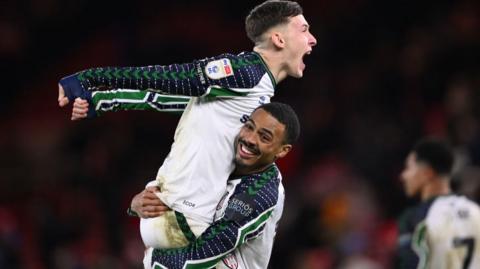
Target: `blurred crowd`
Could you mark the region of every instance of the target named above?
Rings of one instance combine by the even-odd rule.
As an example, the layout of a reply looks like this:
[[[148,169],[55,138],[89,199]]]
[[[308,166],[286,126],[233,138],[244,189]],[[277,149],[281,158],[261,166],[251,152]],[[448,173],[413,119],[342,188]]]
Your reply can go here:
[[[458,154],[453,185],[456,191],[480,203],[480,4],[474,0],[453,1],[305,0],[300,2],[319,44],[306,60],[307,68],[303,79],[289,79],[279,85],[274,100],[291,104],[300,116],[302,131],[300,141],[289,156],[280,162],[286,190],[286,207],[279,228],[270,264],[274,269],[364,269],[391,268],[396,242],[396,217],[417,201],[405,199],[399,177],[406,155],[416,140],[427,135],[449,139]],[[93,66],[133,66],[185,62],[226,52],[237,53],[252,47],[244,33],[243,20],[249,10],[261,1],[152,1],[35,0],[7,1],[0,7],[0,62],[2,78],[0,131],[0,268],[76,268],[142,268],[143,247],[138,232],[138,219],[125,215],[130,199],[154,177],[169,149],[179,116],[150,112],[121,112],[107,114],[97,119],[74,122],[69,121],[69,109],[59,109],[56,102],[57,82],[62,76]]]

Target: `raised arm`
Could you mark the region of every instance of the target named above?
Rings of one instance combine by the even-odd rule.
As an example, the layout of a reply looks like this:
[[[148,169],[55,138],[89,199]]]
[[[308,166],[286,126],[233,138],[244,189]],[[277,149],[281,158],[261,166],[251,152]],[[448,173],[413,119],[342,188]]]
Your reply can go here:
[[[224,54],[214,57],[183,64],[161,65],[138,67],[105,67],[88,69],[66,77],[60,80],[59,85],[61,89],[59,95],[59,104],[63,90],[66,98],[71,101],[78,97],[89,100],[91,91],[121,89],[130,89],[155,92],[160,94],[188,96],[204,96],[211,93],[212,89],[217,91],[214,95],[244,95],[247,90],[255,86],[264,74],[268,72],[266,65],[257,53],[245,53],[240,55]]]
[[[102,91],[92,92],[92,97],[88,100],[77,98],[73,105],[71,120],[80,120],[88,117],[91,118],[110,111],[131,110],[149,110],[173,113],[182,113],[186,106],[190,100],[191,97],[162,95],[160,94],[146,91],[132,90],[114,90],[110,91]]]
[[[276,167],[272,166],[267,172],[249,177],[244,177],[236,187],[233,194],[230,198],[224,214],[222,218],[214,222],[200,237],[191,240],[191,243],[187,247],[175,249],[156,249],[147,254],[152,256],[150,264],[145,264],[146,268],[168,268],[172,269],[177,268],[211,268],[219,261],[228,254],[248,240],[252,239],[259,235],[270,217],[276,205],[278,198],[279,174]]]

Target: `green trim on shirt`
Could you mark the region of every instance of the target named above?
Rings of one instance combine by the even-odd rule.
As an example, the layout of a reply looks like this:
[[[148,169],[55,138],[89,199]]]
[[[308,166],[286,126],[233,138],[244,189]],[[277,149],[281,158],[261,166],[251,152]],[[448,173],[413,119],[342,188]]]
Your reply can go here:
[[[175,214],[177,222],[185,237],[189,242],[189,243],[193,243],[194,242],[196,238],[194,234],[191,230],[185,217],[183,214],[177,211],[175,211]]]
[[[276,82],[275,78],[271,72],[268,66],[264,60],[259,53],[258,53],[254,51],[252,52],[257,55],[261,61],[261,62],[265,68],[270,78],[274,88],[276,88],[277,83]]]

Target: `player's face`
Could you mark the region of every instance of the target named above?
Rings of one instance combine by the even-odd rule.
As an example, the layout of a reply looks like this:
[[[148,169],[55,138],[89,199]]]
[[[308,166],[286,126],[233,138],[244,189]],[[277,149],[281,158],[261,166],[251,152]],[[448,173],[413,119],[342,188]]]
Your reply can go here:
[[[288,75],[293,77],[300,78],[303,76],[303,72],[306,66],[303,60],[305,56],[311,53],[312,47],[316,45],[316,40],[314,36],[310,33],[309,29],[309,25],[303,15],[297,15],[297,16],[290,18],[289,22],[286,27],[285,32],[285,55]]]
[[[425,175],[426,166],[416,161],[416,156],[414,153],[410,153],[407,158],[404,169],[401,175],[401,179],[403,183],[405,193],[408,197],[412,197],[420,194],[423,187],[427,183],[427,179]]]
[[[235,161],[237,168],[249,173],[259,172],[275,161],[275,159],[285,156],[291,150],[291,145],[287,144],[284,144],[285,125],[276,120],[271,114],[262,109],[257,109],[251,116],[249,120],[245,123],[235,141]]]

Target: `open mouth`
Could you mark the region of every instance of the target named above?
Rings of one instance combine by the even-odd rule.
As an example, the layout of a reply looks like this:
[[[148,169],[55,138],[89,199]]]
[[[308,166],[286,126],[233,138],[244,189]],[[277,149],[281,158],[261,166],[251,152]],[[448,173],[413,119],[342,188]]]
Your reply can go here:
[[[302,57],[302,61],[303,60],[308,56],[311,54],[311,50],[310,50],[306,52],[305,52]]]
[[[245,142],[240,140],[239,143],[239,152],[242,157],[253,157],[259,155],[259,151],[255,148],[248,146]]]
[[[305,66],[305,58],[311,54],[311,50],[310,50],[306,52],[305,52],[302,57],[302,59],[303,69]]]

